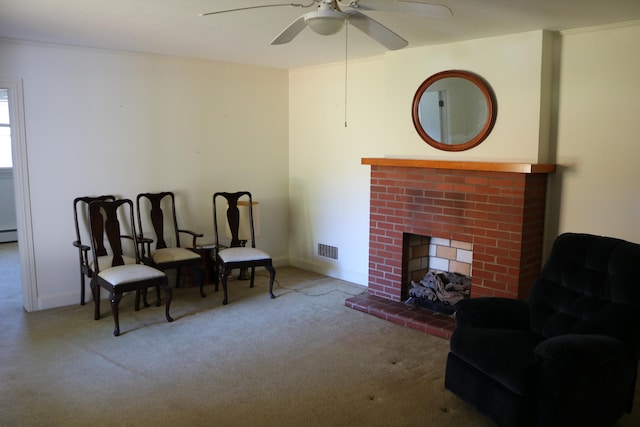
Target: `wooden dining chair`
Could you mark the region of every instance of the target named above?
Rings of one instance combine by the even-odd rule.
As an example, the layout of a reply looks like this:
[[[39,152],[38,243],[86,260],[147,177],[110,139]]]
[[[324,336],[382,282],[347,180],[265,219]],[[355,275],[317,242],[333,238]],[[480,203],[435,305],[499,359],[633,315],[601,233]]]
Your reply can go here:
[[[228,304],[227,279],[232,269],[250,269],[250,287],[254,287],[255,267],[263,267],[269,271],[269,296],[274,299],[273,288],[276,273],[272,263],[272,256],[261,250],[256,248],[253,205],[253,201],[251,193],[247,191],[233,192],[216,192],[213,196],[214,229],[216,250],[216,261],[218,265],[219,279],[221,281],[224,295],[223,300],[223,305]],[[226,220],[231,238],[228,248],[221,246],[220,228],[218,223],[217,210],[217,200],[226,200]],[[241,223],[248,221],[246,236],[240,235]],[[249,213],[241,218],[239,205],[248,207],[242,210]]]
[[[74,219],[76,238],[72,245],[78,249],[78,253],[80,273],[80,288],[81,292],[80,301],[81,305],[85,305],[85,292],[86,288],[85,281],[85,277],[91,279],[93,273],[90,267],[90,261],[89,252],[91,249],[91,244],[90,239],[96,239],[96,246],[99,251],[98,256],[106,256],[103,241],[103,234],[102,230],[96,230],[97,236],[90,236],[89,216],[89,203],[96,201],[111,201],[117,198],[112,195],[104,195],[100,196],[87,196],[75,198],[73,202]]]
[[[133,204],[128,198],[112,201],[94,201],[89,204],[91,235],[96,236],[104,234],[106,241],[103,249],[98,246],[99,239],[92,239],[92,262],[90,267],[93,272],[91,279],[91,286],[94,297],[95,307],[94,320],[100,320],[100,288],[108,291],[115,325],[114,336],[120,336],[119,313],[119,305],[124,293],[135,292],[135,311],[139,310],[140,292],[151,287],[165,289],[165,316],[168,323],[173,321],[169,313],[172,295],[172,291],[165,273],[157,269],[142,263],[140,256],[135,226]],[[102,257],[99,253],[106,253]]]
[[[174,192],[160,192],[158,193],[142,193],[137,196],[136,203],[139,239],[142,244],[142,260],[146,264],[163,271],[175,269],[176,273],[176,287],[180,286],[181,269],[193,267],[200,268],[203,272],[203,278],[200,282],[200,296],[206,297],[203,288],[204,284],[209,283],[208,264],[203,253],[197,250],[197,238],[202,237],[203,234],[179,227],[176,212]],[[187,247],[182,247],[181,240],[182,235],[186,236],[190,241]],[[147,229],[142,228],[147,224]]]

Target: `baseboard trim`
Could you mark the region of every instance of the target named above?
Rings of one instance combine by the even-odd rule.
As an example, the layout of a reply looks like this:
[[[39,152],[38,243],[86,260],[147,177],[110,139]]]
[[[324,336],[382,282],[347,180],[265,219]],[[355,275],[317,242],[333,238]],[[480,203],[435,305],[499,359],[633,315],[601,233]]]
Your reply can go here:
[[[360,272],[336,267],[333,263],[326,263],[317,261],[298,258],[292,257],[294,258],[290,258],[290,265],[299,268],[325,275],[334,278],[346,281],[352,283],[364,286],[368,286],[368,274],[364,274]]]

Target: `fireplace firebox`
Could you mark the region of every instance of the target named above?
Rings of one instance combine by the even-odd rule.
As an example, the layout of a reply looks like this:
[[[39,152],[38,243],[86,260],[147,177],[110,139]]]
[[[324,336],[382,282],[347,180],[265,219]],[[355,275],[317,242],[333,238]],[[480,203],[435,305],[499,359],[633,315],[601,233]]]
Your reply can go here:
[[[454,305],[461,299],[469,297],[471,284],[471,271],[472,247],[470,243],[447,239],[435,238],[405,232],[403,236],[402,280],[403,286],[401,296],[405,303],[449,314],[454,313]]]

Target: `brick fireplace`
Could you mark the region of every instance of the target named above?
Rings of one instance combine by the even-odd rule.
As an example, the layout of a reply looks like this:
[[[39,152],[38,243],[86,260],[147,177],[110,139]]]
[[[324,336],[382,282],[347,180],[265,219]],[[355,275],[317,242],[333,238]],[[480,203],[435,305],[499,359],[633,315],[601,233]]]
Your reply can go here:
[[[362,164],[371,165],[369,263],[368,294],[348,299],[345,305],[418,329],[434,333],[416,319],[429,314],[401,304],[406,297],[406,274],[403,270],[403,236],[407,233],[470,243],[472,250],[472,278],[471,297],[496,296],[525,299],[532,283],[539,273],[542,261],[547,175],[555,170],[555,165],[541,164],[462,162],[383,158],[362,158]],[[451,327],[452,321],[439,316],[436,323],[446,323],[445,327]],[[408,320],[397,314],[409,310]],[[379,314],[381,306],[390,306],[388,311]],[[437,335],[448,337],[446,330]]]

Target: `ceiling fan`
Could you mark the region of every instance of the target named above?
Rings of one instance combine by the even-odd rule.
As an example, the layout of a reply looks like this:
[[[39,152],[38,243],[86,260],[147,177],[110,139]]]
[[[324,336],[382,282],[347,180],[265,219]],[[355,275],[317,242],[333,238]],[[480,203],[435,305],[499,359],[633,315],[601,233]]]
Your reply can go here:
[[[275,45],[284,44],[291,41],[307,26],[317,33],[323,35],[332,35],[341,30],[347,20],[354,26],[390,50],[395,50],[403,48],[409,44],[406,40],[385,26],[360,11],[376,10],[410,14],[430,17],[447,18],[452,16],[452,12],[447,6],[423,3],[408,0],[310,0],[309,4],[297,3],[286,3],[259,5],[224,10],[199,14],[203,16],[260,8],[285,6],[292,7],[308,8],[317,5],[317,10],[303,15],[298,18],[283,30],[270,44]]]

